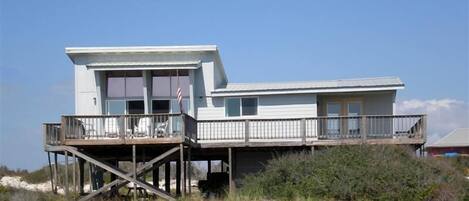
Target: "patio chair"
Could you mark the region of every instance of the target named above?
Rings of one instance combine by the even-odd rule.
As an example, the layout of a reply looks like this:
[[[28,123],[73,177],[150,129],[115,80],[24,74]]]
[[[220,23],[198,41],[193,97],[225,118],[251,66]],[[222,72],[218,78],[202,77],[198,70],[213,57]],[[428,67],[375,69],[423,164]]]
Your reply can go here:
[[[165,122],[156,122],[155,131],[155,132],[157,135],[157,137],[163,137],[164,135],[168,133],[168,125],[169,125],[168,121],[163,121]]]
[[[118,136],[120,130],[118,120],[118,118],[114,117],[110,118],[106,118],[104,124],[104,133],[106,137],[110,137],[113,138],[119,137]]]
[[[134,131],[134,136],[136,137],[140,137],[149,136],[150,134],[151,119],[148,117],[142,117],[144,118],[140,118],[137,125],[135,126]]]

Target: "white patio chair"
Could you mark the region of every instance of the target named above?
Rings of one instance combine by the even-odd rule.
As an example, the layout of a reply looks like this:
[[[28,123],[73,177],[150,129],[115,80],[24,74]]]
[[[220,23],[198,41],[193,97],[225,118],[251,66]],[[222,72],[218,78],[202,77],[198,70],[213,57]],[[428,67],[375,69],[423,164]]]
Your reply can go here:
[[[119,132],[120,130],[118,120],[118,118],[114,117],[110,117],[112,118],[106,118],[104,124],[104,133],[106,137],[109,137],[113,138],[118,137]]]
[[[156,121],[155,132],[157,135],[157,137],[163,137],[165,133],[166,135],[168,132],[168,125],[169,125],[168,121],[164,121],[166,122],[157,122]]]
[[[140,118],[137,125],[135,126],[134,130],[134,134],[136,137],[140,137],[149,136],[150,132],[151,123],[151,119],[148,117],[142,117],[144,118]]]

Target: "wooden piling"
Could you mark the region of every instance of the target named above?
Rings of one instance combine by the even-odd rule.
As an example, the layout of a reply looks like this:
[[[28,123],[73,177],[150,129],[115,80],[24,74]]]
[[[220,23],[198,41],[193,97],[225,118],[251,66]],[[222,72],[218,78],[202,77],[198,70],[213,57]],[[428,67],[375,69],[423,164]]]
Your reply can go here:
[[[68,179],[69,181],[68,174],[68,153],[66,150],[64,153],[65,157],[64,168],[65,177],[64,182],[65,190],[64,188],[65,196],[65,197],[69,198],[69,186]]]
[[[55,183],[54,192],[57,193],[58,189],[59,182],[58,175],[58,164],[57,153],[54,152],[54,177]]]
[[[75,154],[72,154],[73,162],[72,170],[73,174],[72,178],[73,186],[73,192],[75,196],[77,193],[77,189],[76,174],[76,158]]]
[[[181,142],[180,147],[180,161],[181,165],[180,170],[181,174],[184,174],[180,177],[182,177],[182,182],[181,180],[182,186],[182,197],[185,197],[186,189],[186,185],[185,181],[186,177],[185,171],[184,154],[184,146]]]
[[[154,165],[153,163],[152,177],[153,181],[153,185],[157,188],[159,189],[159,166],[156,162]]]
[[[79,167],[78,175],[79,173],[78,178],[78,187],[79,191],[78,189],[80,195],[84,194],[84,165],[85,161],[83,159],[79,158],[78,159],[78,169]]]
[[[191,192],[191,174],[192,170],[191,163],[191,147],[189,144],[188,149],[188,154],[187,156],[188,160],[187,158],[188,164],[188,170],[187,174],[188,180],[188,192],[190,196]]]
[[[134,145],[136,144],[132,145],[132,149],[133,163],[133,177],[136,181],[137,177],[136,166],[136,145]],[[137,187],[135,183],[133,183],[133,187],[134,193],[133,192],[134,198],[134,200],[137,200]]]
[[[228,148],[228,164],[229,168],[228,166],[229,178],[229,192],[232,193],[234,192],[234,188],[233,175],[233,169],[232,152],[232,148],[230,148],[232,147]]]
[[[47,152],[48,158],[49,170],[50,176],[51,188],[54,193],[57,193],[55,192],[54,191],[54,179],[52,167],[51,161],[50,152]]]
[[[170,161],[166,162],[164,168],[165,166],[165,191],[169,193],[170,193],[170,168],[171,170],[170,166],[170,162],[168,162]]]
[[[181,195],[181,160],[177,160],[176,163],[176,195]]]

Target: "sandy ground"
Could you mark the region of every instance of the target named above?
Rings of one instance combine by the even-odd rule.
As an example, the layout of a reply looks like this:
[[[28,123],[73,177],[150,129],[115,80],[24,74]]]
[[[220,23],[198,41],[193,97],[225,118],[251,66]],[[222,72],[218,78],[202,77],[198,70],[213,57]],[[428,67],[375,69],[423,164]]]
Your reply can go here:
[[[52,191],[52,189],[50,181],[44,182],[45,183],[31,184],[29,183],[21,180],[21,177],[15,176],[5,176],[0,179],[0,185],[7,187],[10,187],[19,189],[23,189],[31,191],[50,192]],[[88,192],[90,190],[90,186],[91,185],[87,184],[84,186],[84,190]],[[60,194],[64,194],[64,189],[59,187],[58,189],[58,193]]]
[[[5,176],[0,179],[0,185],[7,187],[15,188],[19,189],[23,189],[31,191],[50,192],[52,191],[52,189],[50,181],[45,182],[43,183],[35,184],[31,184],[21,180],[21,177],[15,176]],[[171,189],[175,189],[176,187],[176,180],[171,180]],[[90,186],[89,184],[85,184],[84,189],[85,192],[90,192]],[[197,185],[197,181],[192,180],[191,183],[191,187],[194,189]],[[59,187],[58,189],[58,193],[60,194],[64,194],[64,189]],[[160,188],[164,189],[164,181],[160,181],[159,184]],[[129,183],[126,188],[131,188],[133,187],[133,183]],[[149,183],[152,184],[151,180]]]

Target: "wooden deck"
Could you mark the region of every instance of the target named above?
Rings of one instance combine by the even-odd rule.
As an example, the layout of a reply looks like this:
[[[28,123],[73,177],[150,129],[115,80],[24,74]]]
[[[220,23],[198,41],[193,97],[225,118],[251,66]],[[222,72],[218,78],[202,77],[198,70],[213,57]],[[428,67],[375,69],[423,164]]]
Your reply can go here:
[[[394,144],[423,145],[426,140],[426,115],[375,115],[328,117],[295,118],[281,119],[248,119],[226,120],[196,120],[185,114],[155,114],[153,115],[94,115],[88,116],[80,115],[62,116],[62,123],[44,123],[44,145],[53,146],[59,145],[80,146],[109,146],[126,145],[189,144],[195,148],[260,147],[289,146],[325,146],[363,144]]]

